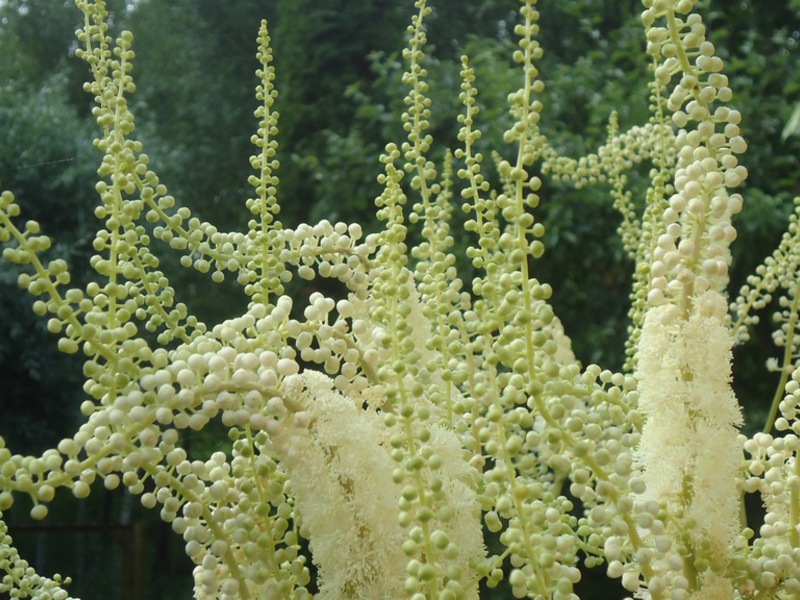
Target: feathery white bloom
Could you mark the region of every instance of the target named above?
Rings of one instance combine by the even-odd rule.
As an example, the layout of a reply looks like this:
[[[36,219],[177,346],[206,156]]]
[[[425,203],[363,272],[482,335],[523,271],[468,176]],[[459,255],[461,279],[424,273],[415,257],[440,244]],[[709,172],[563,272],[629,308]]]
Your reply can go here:
[[[674,306],[666,305],[651,308],[646,317],[641,337],[637,377],[639,382],[640,408],[646,419],[637,458],[644,470],[647,499],[666,500],[670,509],[683,508],[686,526],[696,550],[705,552],[712,563],[725,565],[731,542],[738,529],[737,475],[741,460],[741,449],[737,444],[737,428],[742,422],[740,409],[730,385],[732,336],[725,322],[726,306],[724,298],[716,292],[708,292],[697,299],[693,313],[686,319],[679,318]],[[706,572],[708,579],[701,587],[730,588],[730,583],[711,582],[711,572]]]
[[[333,381],[320,373],[308,371],[298,376],[305,386],[307,417],[277,428],[271,437],[276,451],[289,475],[303,529],[307,531],[312,553],[320,574],[320,599],[350,598],[354,592],[364,598],[399,598],[405,595],[406,562],[402,546],[408,532],[398,523],[401,490],[391,477],[396,464],[391,457],[390,437],[398,431],[386,426],[382,417],[373,409],[367,409],[333,389]],[[464,482],[471,472],[456,434],[441,427],[432,427],[429,444],[442,458],[443,467],[435,473],[442,478],[447,504],[452,509],[453,518],[441,527],[459,548],[458,563],[467,580],[470,561],[482,558],[484,553],[478,503],[474,491]],[[473,584],[469,598],[477,598],[477,586]]]

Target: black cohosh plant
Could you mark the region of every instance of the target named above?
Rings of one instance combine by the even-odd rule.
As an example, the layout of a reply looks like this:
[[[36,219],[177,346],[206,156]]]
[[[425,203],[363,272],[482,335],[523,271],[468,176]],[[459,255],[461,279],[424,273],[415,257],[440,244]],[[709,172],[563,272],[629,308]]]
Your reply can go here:
[[[99,481],[109,490],[124,486],[185,539],[197,598],[309,598],[312,574],[300,544],[309,541],[319,598],[408,598],[412,600],[477,598],[481,580],[493,588],[506,578],[515,598],[574,599],[580,564],[602,565],[636,598],[667,600],[795,597],[800,591],[800,511],[798,322],[800,246],[797,211],[781,242],[735,299],[726,297],[735,217],[744,201],[735,190],[748,175],[738,158],[746,150],[728,81],[693,0],[642,0],[647,59],[652,63],[650,120],[623,132],[612,115],[606,143],[591,156],[567,158],[542,134],[536,1],[522,0],[517,28],[520,87],[507,97],[514,121],[494,159],[502,184],[494,190],[475,144],[481,134],[475,74],[463,57],[459,147],[435,164],[424,61],[426,1],[417,0],[406,49],[404,142],[388,144],[380,157],[379,233],[365,236],[358,224],[320,222],[289,229],[278,220],[277,96],[266,22],[258,35],[257,126],[246,231],[222,232],[169,195],[137,138],[128,100],[134,91],[132,33],[110,39],[103,0],[76,0],[86,22],[77,35],[92,77],[85,87],[95,100],[100,162],[93,283],[71,288],[68,264],[43,258],[51,244],[7,190],[0,197],[0,233],[4,259],[27,267],[19,281],[65,352],[85,355],[84,425],[40,456],[20,456],[0,444],[0,511],[7,511],[20,495],[31,497],[33,518],[44,518],[58,489],[83,499]],[[544,249],[537,205],[547,201],[547,176],[582,186],[603,182],[622,218],[619,233],[633,264],[629,336],[622,373],[579,363],[549,302],[552,288],[534,277]],[[779,299],[780,385],[765,434],[741,435],[741,410],[731,388],[731,352],[773,297]],[[246,313],[219,324],[205,324],[192,315],[159,268],[154,239],[180,254],[180,263],[217,281],[233,276],[250,300]],[[13,598],[68,599],[69,579],[38,575],[19,554],[0,519],[0,592]],[[182,447],[182,434],[215,421],[229,429],[230,450],[197,460]],[[292,279],[332,278],[347,288],[338,302],[315,291],[301,307],[284,289]],[[767,515],[757,534],[739,517],[744,494],[761,494]],[[468,257],[476,274],[470,283],[458,278],[454,236],[469,238]],[[628,171],[648,164],[651,182],[643,198],[635,198],[628,186]],[[450,217],[459,208],[466,213],[466,233],[451,232]],[[498,534],[502,550],[488,552],[483,528]]]

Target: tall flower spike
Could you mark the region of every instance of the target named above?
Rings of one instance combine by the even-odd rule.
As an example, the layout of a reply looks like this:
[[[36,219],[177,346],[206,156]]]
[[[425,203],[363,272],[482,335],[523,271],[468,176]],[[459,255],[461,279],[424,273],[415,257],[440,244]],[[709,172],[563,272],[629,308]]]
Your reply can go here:
[[[424,395],[434,404],[443,408],[444,421],[452,427],[466,408],[458,388],[469,371],[462,352],[467,343],[465,326],[463,322],[463,311],[469,304],[469,298],[462,291],[462,282],[456,275],[456,258],[451,251],[454,241],[450,233],[449,221],[452,210],[452,180],[452,156],[449,152],[446,157],[443,172],[444,180],[436,197],[432,202],[420,202],[416,204],[409,220],[413,223],[423,220],[422,235],[423,241],[411,250],[412,257],[417,260],[414,276],[419,290],[423,316],[431,323],[431,335],[424,345],[428,352],[423,356],[426,391]]]
[[[174,302],[175,293],[165,276],[157,268],[160,262],[149,250],[149,236],[142,222],[143,213],[156,195],[157,179],[148,167],[149,159],[142,151],[142,143],[130,137],[134,131],[134,118],[128,108],[127,95],[135,90],[131,75],[134,53],[132,49],[133,35],[124,30],[116,41],[113,53],[105,51],[108,41],[104,36],[95,49],[97,35],[84,34],[85,46],[81,55],[92,63],[98,102],[94,112],[103,133],[95,142],[104,155],[98,174],[102,179],[96,186],[101,202],[94,215],[104,221],[105,228],[99,230],[92,245],[97,252],[91,263],[101,280],[86,287],[86,297],[95,301],[84,317],[86,325],[78,327],[71,323],[63,323],[66,336],[75,341],[85,340],[83,349],[91,359],[85,368],[89,378],[84,390],[99,403],[112,404],[118,395],[129,391],[137,379],[149,371],[153,352],[143,337],[139,336],[136,321],[144,321],[145,330],[158,334],[158,343],[169,344],[175,339],[185,342],[204,330],[204,326],[188,315],[187,306]],[[98,3],[94,14],[96,31],[104,31],[102,4]],[[98,337],[104,343],[98,346],[90,337]],[[91,410],[87,403],[83,410]]]
[[[249,159],[257,175],[251,175],[248,181],[255,189],[256,197],[247,201],[247,207],[255,218],[249,222],[248,241],[246,247],[246,265],[239,274],[239,282],[245,286],[245,292],[252,296],[252,302],[268,303],[271,296],[280,296],[283,291],[282,279],[285,267],[279,255],[284,246],[280,222],[275,218],[280,209],[276,195],[279,180],[275,173],[280,164],[276,157],[278,145],[276,139],[279,114],[272,108],[278,93],[274,87],[275,72],[272,63],[272,53],[266,19],[259,28],[258,42],[259,46],[257,56],[261,64],[257,72],[259,83],[256,89],[256,97],[261,103],[254,113],[259,120],[259,127],[251,141],[260,151]]]
[[[406,537],[402,547],[408,558],[406,588],[418,597],[435,598],[441,589],[456,597],[475,598],[476,587],[466,566],[482,558],[482,545],[469,540],[477,530],[467,516],[478,512],[472,489],[454,480],[465,479],[473,471],[464,453],[440,446],[442,438],[457,439],[450,431],[440,430],[438,423],[447,422],[447,404],[436,405],[425,397],[425,348],[431,326],[424,316],[411,272],[406,267],[406,228],[403,208],[407,199],[400,185],[404,174],[395,165],[402,152],[390,143],[381,158],[385,170],[378,180],[384,185],[384,192],[376,201],[379,217],[386,221],[375,263],[371,317],[381,330],[382,345],[391,351],[391,358],[378,368],[378,376],[385,385],[389,411],[384,424],[396,432],[391,438],[391,458],[396,464],[391,477],[400,488],[398,521]],[[426,132],[430,113],[425,70],[421,65],[425,35],[423,21],[430,11],[424,0],[419,0],[409,31],[409,46],[404,53],[409,66],[402,80],[411,88],[405,100],[407,109],[402,118],[408,138],[401,146],[405,161],[404,170],[412,174],[411,187],[421,198],[419,205],[427,210],[433,209],[433,195],[440,192],[440,186],[429,183],[435,178],[435,167],[426,157],[432,138]],[[465,501],[448,505],[448,492],[456,485]]]
[[[666,231],[658,238],[651,268],[651,290],[648,297],[651,304],[674,303],[685,319],[691,314],[694,298],[702,296],[707,289],[723,293],[728,280],[729,244],[737,237],[730,218],[741,210],[742,196],[728,192],[741,184],[748,174],[735,156],[746,150],[746,144],[740,134],[739,123],[741,119],[739,112],[726,106],[732,95],[726,75],[722,74],[722,60],[716,56],[713,44],[705,39],[705,27],[699,14],[681,15],[689,12],[691,3],[681,3],[680,13],[659,3],[652,4],[643,14],[648,40],[648,51],[658,62],[654,76],[665,88],[676,76],[679,80],[671,91],[666,103],[674,124],[680,128],[676,140],[679,151],[674,180],[675,190],[663,215]]]
[[[412,173],[411,188],[419,191],[425,201],[429,200],[430,194],[436,190],[429,190],[429,182],[435,179],[436,175],[435,165],[426,156],[431,146],[432,136],[426,132],[430,127],[429,121],[431,100],[427,96],[428,85],[426,81],[427,71],[421,64],[424,57],[423,47],[428,42],[423,24],[424,20],[431,12],[425,0],[419,0],[415,3],[418,13],[412,17],[412,23],[407,30],[410,35],[410,44],[403,52],[403,56],[410,66],[403,76],[403,83],[411,88],[403,103],[408,107],[402,116],[403,125],[408,138],[401,146],[405,162],[404,169]]]
[[[730,218],[741,209],[742,197],[728,192],[747,176],[735,157],[747,147],[738,132],[739,114],[724,105],[731,97],[720,59],[714,55],[714,46],[705,39],[705,28],[699,15],[691,12],[692,2],[647,2],[643,18],[647,31],[648,51],[658,63],[653,75],[664,89],[675,78],[679,79],[665,103],[675,125],[681,128],[677,135],[678,156],[674,178],[674,192],[660,218],[665,226],[652,252],[650,302],[640,337],[636,375],[639,382],[639,407],[645,417],[638,457],[646,489],[642,497],[663,502],[670,516],[665,524],[673,553],[690,558],[673,561],[668,554],[650,567],[672,582],[677,577],[688,579],[688,589],[705,597],[729,597],[734,594],[732,576],[727,570],[739,523],[736,479],[742,462],[737,430],[741,423],[740,409],[731,387],[732,338],[723,294],[728,283],[729,245],[736,236]],[[661,586],[658,576],[649,578],[649,585]]]
[[[794,198],[795,209],[789,220],[789,225],[778,246],[756,269],[754,274],[750,275],[735,301],[730,305],[736,319],[731,329],[739,342],[749,340],[749,327],[759,323],[758,311],[763,309],[772,302],[774,296],[780,290],[778,298],[780,309],[773,317],[781,325],[773,335],[776,345],[784,349],[782,359],[775,361],[780,376],[763,431],[769,433],[773,428],[785,387],[791,376],[798,366],[798,318],[800,311],[800,294],[798,294],[800,266],[800,198]]]

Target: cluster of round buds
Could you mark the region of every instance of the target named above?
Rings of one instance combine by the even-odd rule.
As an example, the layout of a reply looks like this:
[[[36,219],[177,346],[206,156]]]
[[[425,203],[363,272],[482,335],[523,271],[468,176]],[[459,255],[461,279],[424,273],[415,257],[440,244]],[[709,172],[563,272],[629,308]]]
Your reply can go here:
[[[790,378],[784,388],[784,395],[779,405],[780,417],[776,420],[775,424],[779,431],[790,431],[795,434],[800,435],[800,422],[797,417],[800,413],[800,369],[795,369],[791,374]]]
[[[372,321],[365,303],[353,296],[336,302],[315,291],[309,299],[309,303],[304,310],[305,321],[289,320],[286,326],[287,338],[292,339],[300,361],[305,365],[318,364],[326,374],[333,377],[337,389],[350,396],[358,396],[371,384],[376,383],[378,376],[375,370],[378,364],[391,358],[391,352],[383,343],[386,337],[385,330]]]
[[[795,508],[800,480],[797,475],[795,466],[800,440],[795,433],[785,433],[778,438],[766,433],[758,433],[744,443],[744,449],[750,456],[746,463],[748,477],[744,483],[744,490],[749,493],[759,492],[767,510],[758,532],[758,537],[740,560],[739,568],[745,573],[748,587],[757,590],[775,589],[778,585],[792,592],[800,591],[800,569],[797,562],[800,557],[800,529]],[[784,417],[776,425],[781,430],[790,429]],[[787,390],[790,394],[797,390]],[[751,538],[754,532],[748,531]]]
[[[544,225],[535,222],[530,210],[537,207],[539,203],[538,191],[542,182],[537,176],[531,176],[527,170],[536,160],[540,153],[543,138],[537,129],[543,104],[535,97],[544,89],[544,84],[538,77],[539,72],[534,62],[541,58],[543,51],[535,37],[539,29],[538,23],[539,13],[536,9],[534,0],[525,0],[519,11],[525,21],[515,26],[515,32],[519,37],[518,48],[513,55],[514,61],[522,65],[524,76],[523,88],[509,96],[510,113],[515,117],[515,124],[503,134],[506,143],[516,143],[520,146],[514,165],[502,159],[498,164],[498,171],[503,181],[507,183],[504,192],[497,196],[497,207],[508,226],[499,239],[499,254],[505,254],[509,269],[522,279],[519,286],[526,297],[529,293],[527,260],[529,256],[540,258],[544,251],[544,246],[539,239],[544,233]]]
[[[800,561],[800,551],[796,543],[784,538],[777,539],[773,536],[767,535],[753,540],[745,558],[738,559],[736,566],[742,574],[740,588],[753,597],[766,593],[773,593],[776,589],[786,593],[790,597],[796,596],[800,591],[800,570],[797,566]],[[769,527],[772,520],[771,515],[767,514],[765,526]],[[748,530],[751,538],[753,532]]]
[[[218,451],[207,461],[191,461],[180,447],[167,454],[164,466],[153,473],[154,490],[141,496],[144,506],[162,505],[161,516],[186,541],[186,553],[198,565],[195,569],[195,589],[201,598],[237,598],[249,594],[252,598],[269,591],[287,593],[308,583],[311,577],[299,552],[297,532],[292,528],[293,506],[284,494],[285,477],[265,450],[269,442],[264,432],[255,435],[254,441],[239,439],[235,441],[231,460]]]
[[[466,220],[464,227],[466,232],[474,232],[478,237],[478,244],[467,248],[466,257],[470,259],[473,267],[488,273],[495,273],[502,270],[504,258],[503,252],[497,252],[502,231],[499,221],[499,209],[495,198],[491,197],[484,198],[476,194],[473,203],[465,202],[462,207],[465,213],[474,212],[474,217]],[[477,295],[490,298],[495,294],[492,288],[483,289],[484,278],[476,277],[472,283],[473,292]]]
[[[18,554],[0,511],[0,570],[5,574],[0,580],[0,594],[7,598],[38,598],[50,600],[73,600],[62,586],[68,586],[71,582],[70,578],[63,579],[58,573],[51,578],[40,576],[31,565]]]
[[[285,245],[279,257],[284,264],[297,266],[297,275],[303,280],[312,280],[317,276],[335,278],[346,284],[351,292],[365,293],[368,280],[367,274],[370,268],[370,256],[375,252],[377,241],[375,234],[364,237],[362,229],[359,224],[332,223],[324,220],[312,226],[303,224],[294,229],[286,229],[281,232]]]
[[[782,498],[786,501],[788,492],[798,483],[789,484],[787,478],[797,479],[786,464],[791,462],[800,445],[798,436],[793,433],[788,433],[776,438],[766,433],[758,433],[745,442],[744,449],[751,456],[747,463],[748,478],[745,482],[745,491],[750,492],[761,491],[762,495],[772,497],[772,506],[775,507],[775,499]],[[788,502],[785,507],[788,511]]]
[[[13,236],[18,246],[9,246],[3,249],[3,259],[11,263],[24,265],[37,262],[37,255],[48,250],[53,243],[50,238],[40,234],[40,225],[34,221],[27,221],[21,231],[11,223],[10,219],[19,215],[20,211],[19,205],[15,203],[12,192],[4,191],[0,200],[0,208],[3,220],[2,241],[9,241]],[[55,277],[55,281],[47,281],[44,273],[38,273],[19,281],[20,285],[35,296],[43,295],[53,283],[61,284],[69,282],[69,276]],[[56,276],[66,265],[63,260],[52,266]]]
[[[433,202],[417,203],[409,220],[424,219],[423,240],[410,251],[417,260],[414,274],[420,299],[413,304],[411,319],[418,323],[426,323],[425,327],[415,327],[414,333],[418,338],[422,333],[426,338],[414,342],[419,348],[422,360],[418,376],[426,387],[423,394],[428,401],[441,408],[447,422],[455,426],[470,404],[463,396],[457,386],[464,383],[469,376],[469,367],[464,363],[467,340],[463,312],[470,304],[470,295],[463,290],[463,281],[457,276],[456,259],[451,250],[454,240],[450,234],[449,219],[452,210],[450,184],[445,184]],[[451,177],[451,163],[448,157],[444,171],[445,178]],[[459,427],[463,432],[469,427],[462,423]]]
[[[187,541],[187,553],[198,563],[197,588],[209,597],[237,597],[244,587],[284,592],[287,584],[304,586],[310,577],[297,550],[297,533],[287,526],[294,518],[284,495],[284,483],[273,459],[267,434],[256,432],[283,418],[295,401],[292,394],[283,399],[277,391],[281,381],[299,372],[295,360],[261,348],[244,334],[271,332],[287,324],[291,302],[281,302],[268,313],[266,306],[255,306],[248,314],[215,327],[209,335],[193,340],[191,349],[179,348],[172,357],[159,353],[152,358],[157,369],[141,378],[141,390],[118,397],[113,405],[98,409],[87,401],[88,420],[74,436],[39,458],[6,456],[2,472],[4,488],[30,494],[34,501],[33,517],[42,518],[56,487],[67,485],[77,497],[85,497],[97,478],[110,490],[123,483],[133,494],[142,494],[142,503],[149,508],[161,504],[161,515]],[[234,444],[232,461],[219,452],[208,461],[192,461],[177,444],[181,428],[199,429],[218,415],[232,430]],[[274,547],[280,541],[280,568],[270,568],[270,557],[256,551]],[[273,534],[273,543],[263,541],[265,526],[253,527],[253,514],[266,521]],[[254,441],[233,435],[244,427],[254,431]],[[329,302],[312,302],[311,310],[330,310]],[[5,491],[0,499],[4,508],[9,507],[13,497]],[[286,582],[273,579],[288,563]],[[323,315],[308,315],[321,320]]]
[[[714,55],[714,45],[705,39],[705,27],[699,14],[693,13],[684,18],[679,15],[688,13],[695,2],[684,0],[676,4],[662,0],[648,0],[642,17],[647,29],[648,51],[658,61],[654,76],[664,88],[677,76],[678,81],[667,99],[666,105],[676,126],[680,128],[675,141],[679,149],[674,181],[675,190],[663,215],[664,231],[658,238],[652,261],[650,303],[656,305],[669,301],[687,310],[695,298],[707,290],[723,291],[728,280],[729,246],[736,236],[730,217],[741,210],[743,198],[738,194],[729,194],[728,190],[739,186],[747,176],[745,168],[739,164],[736,155],[744,152],[747,146],[739,132],[740,112],[723,105],[732,99],[727,77],[721,73],[723,61]]]
[[[400,565],[405,565],[401,589],[414,600],[430,597],[461,598],[468,595],[470,562],[483,556],[472,537],[480,527],[480,520],[470,521],[467,512],[477,517],[477,503],[469,507],[452,495],[457,493],[471,505],[472,490],[456,482],[475,475],[455,434],[437,426],[443,416],[440,405],[430,403],[440,398],[436,390],[440,373],[449,369],[452,364],[425,358],[437,353],[429,344],[432,324],[428,317],[434,317],[437,335],[447,336],[449,316],[437,311],[446,305],[452,307],[459,288],[448,284],[456,275],[446,251],[452,243],[446,228],[439,224],[448,212],[449,187],[428,183],[436,177],[435,165],[425,156],[433,139],[427,134],[430,100],[426,95],[425,69],[421,65],[426,34],[421,22],[430,11],[423,0],[415,3],[418,11],[409,30],[412,42],[404,55],[411,65],[403,80],[411,89],[405,101],[408,108],[402,119],[409,138],[400,147],[390,143],[381,157],[385,172],[378,179],[385,189],[377,201],[378,217],[386,222],[372,274],[369,319],[361,320],[382,349],[390,353],[376,370],[387,412],[382,427],[389,436],[392,487],[400,492],[394,503],[395,523],[402,535]],[[405,160],[404,171],[412,173],[411,188],[419,191],[421,198],[410,218],[414,222],[423,217],[425,241],[414,252],[420,263],[416,274],[422,282],[423,310],[412,272],[405,268],[407,261],[405,220],[402,209],[407,199],[400,186],[404,174],[394,166],[402,151]]]
[[[732,329],[741,341],[749,339],[748,326],[758,324],[759,318],[758,311],[763,309],[772,302],[774,294],[780,289],[784,290],[781,299],[781,309],[774,317],[783,324],[779,332],[781,342],[794,337],[794,332],[786,325],[793,322],[792,314],[795,309],[789,309],[796,303],[797,275],[800,269],[800,198],[795,198],[794,202],[795,206],[787,228],[774,252],[765,258],[752,275],[748,276],[747,282],[741,289],[739,295],[731,305],[731,309],[737,318]]]
[[[665,132],[659,124],[651,122],[642,126],[635,126],[621,133],[618,130],[617,115],[613,114],[610,120],[607,141],[596,152],[576,159],[559,154],[557,150],[548,144],[543,147],[543,172],[565,181],[570,181],[579,188],[607,180],[610,174],[631,169],[634,165],[649,158],[659,150],[654,146],[665,133],[674,140],[671,132]]]
[[[629,591],[644,594],[645,588],[652,597],[672,598],[678,600],[687,600],[690,596],[690,583],[686,575],[686,564],[689,545],[684,545],[671,529],[671,521],[681,518],[680,510],[667,509],[665,504],[652,499],[639,499],[620,503],[621,512],[616,518],[608,519],[606,506],[591,510],[590,517],[596,520],[605,518],[610,525],[606,528],[613,534],[603,542],[602,554],[607,564],[607,574],[614,578],[620,578],[623,587]],[[640,495],[645,486],[641,479],[635,478],[630,481],[633,492]],[[625,529],[626,523],[637,531],[637,536],[631,536]]]
[[[39,256],[52,247],[52,239],[40,233],[40,225],[34,221],[27,221],[21,230],[11,220],[20,215],[20,208],[11,192],[3,191],[0,197],[0,242],[13,242],[3,249],[2,258],[8,262],[33,267],[33,273],[20,273],[17,280],[19,286],[37,299],[33,305],[33,312],[39,316],[51,315],[46,325],[49,331],[56,334],[64,333],[57,343],[60,351],[73,354],[79,350],[81,341],[91,341],[88,354],[100,353],[108,357],[107,344],[112,334],[121,341],[130,338],[133,332],[130,325],[117,327],[113,332],[105,332],[109,339],[99,340],[97,334],[98,328],[88,328],[81,324],[77,317],[82,313],[89,313],[97,308],[90,297],[101,292],[99,285],[87,290],[87,295],[80,289],[70,289],[62,294],[60,287],[68,285],[71,279],[67,264],[63,259],[56,259],[44,263]],[[124,304],[126,310],[135,308],[129,304]],[[103,295],[99,301],[108,300],[108,295]],[[127,296],[126,290],[120,290],[120,294]]]
[[[426,80],[427,71],[421,64],[424,58],[423,48],[427,42],[423,21],[433,10],[427,6],[426,0],[416,0],[415,7],[419,12],[412,17],[412,24],[407,28],[410,36],[409,45],[402,53],[410,67],[403,75],[403,83],[411,88],[403,103],[408,107],[401,117],[404,129],[408,134],[408,138],[401,146],[405,163],[404,168],[407,172],[414,173],[411,179],[412,189],[419,189],[424,197],[436,189],[428,189],[428,183],[437,177],[434,163],[425,157],[434,139],[426,131],[430,128],[431,100],[426,94],[428,87]]]
[[[116,398],[113,404],[99,408],[87,401],[84,411],[89,418],[72,439],[63,440],[58,447],[39,458],[6,456],[2,468],[3,488],[29,494],[34,500],[33,517],[42,519],[57,487],[67,485],[77,497],[85,497],[98,478],[111,490],[123,484],[134,494],[142,494],[142,503],[148,507],[162,506],[161,517],[186,539],[187,554],[197,562],[196,584],[199,597],[238,597],[244,588],[280,595],[309,581],[309,572],[297,550],[297,532],[288,527],[294,518],[281,475],[273,458],[272,443],[263,431],[276,431],[276,424],[287,416],[287,408],[297,412],[297,394],[288,382],[300,369],[295,357],[328,364],[334,353],[352,364],[371,357],[352,354],[355,337],[344,343],[345,320],[357,317],[357,308],[349,301],[334,302],[316,293],[305,310],[306,323],[290,320],[291,300],[284,297],[274,306],[254,305],[246,315],[221,324],[171,353],[156,351],[150,358],[154,368],[140,379],[141,389]],[[217,416],[230,428],[234,443],[232,461],[219,452],[204,462],[191,460],[177,444],[181,428],[200,429]],[[271,527],[273,543],[263,541],[265,526],[254,527],[252,514],[257,514]],[[258,551],[274,546],[278,541],[281,548],[275,558],[282,567],[270,568],[272,558]],[[5,490],[0,497],[1,506],[7,509],[14,498]],[[304,335],[311,333],[320,345],[316,350],[306,343]],[[237,433],[247,427],[256,434],[253,442]],[[328,320],[335,307],[342,319],[328,326]],[[274,579],[288,563],[285,580]],[[326,350],[330,356],[324,362],[317,354]],[[285,348],[280,354],[263,347]],[[307,423],[300,412],[294,420]],[[297,349],[285,345],[293,338]],[[328,368],[340,371],[338,362]],[[285,393],[279,390],[285,380]]]
[[[272,52],[266,19],[262,21],[259,29],[257,57],[261,65],[256,73],[259,78],[259,83],[256,89],[256,97],[261,103],[254,114],[259,120],[258,132],[252,138],[253,144],[260,150],[260,154],[251,157],[251,164],[258,175],[251,175],[249,182],[255,188],[257,197],[247,201],[247,207],[255,216],[260,217],[260,221],[253,224],[264,232],[268,230],[280,208],[276,196],[276,190],[279,180],[274,174],[280,164],[275,155],[277,154],[278,113],[272,109],[278,94],[274,86],[275,70],[272,64]]]
[[[538,20],[540,15],[539,11],[535,8],[536,0],[524,0],[520,9],[520,13],[524,19],[523,23],[516,24],[514,30],[519,39],[518,48],[513,54],[513,60],[524,67],[525,83],[523,88],[509,96],[509,103],[512,115],[516,118],[516,125],[504,133],[504,140],[508,143],[519,142],[523,143],[523,151],[527,152],[531,148],[524,147],[536,132],[542,106],[541,101],[532,99],[532,95],[542,93],[545,84],[537,78],[539,73],[538,69],[534,66],[534,62],[542,57],[543,51],[536,37],[539,32]],[[526,164],[531,164],[534,156],[525,156],[522,162]]]

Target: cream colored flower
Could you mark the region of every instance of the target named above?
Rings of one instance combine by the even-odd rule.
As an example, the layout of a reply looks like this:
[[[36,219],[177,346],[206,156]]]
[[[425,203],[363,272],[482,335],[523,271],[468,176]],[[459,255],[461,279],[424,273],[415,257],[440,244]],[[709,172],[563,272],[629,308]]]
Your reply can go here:
[[[726,564],[730,545],[739,528],[737,480],[741,459],[741,448],[737,442],[738,428],[741,424],[741,412],[730,384],[732,336],[724,321],[725,301],[717,292],[708,292],[696,302],[694,313],[686,320],[677,317],[673,306],[665,305],[651,308],[645,320],[640,344],[638,372],[641,411],[646,417],[637,457],[644,470],[645,498],[666,502],[673,514],[683,514],[682,519],[676,518],[672,532],[678,545],[685,544],[688,535],[694,551],[702,552],[713,565]]]
[[[306,416],[278,429],[271,435],[276,451],[289,475],[303,529],[307,534],[314,560],[320,570],[320,599],[359,598],[403,598],[407,559],[402,548],[409,532],[399,524],[400,487],[391,476],[397,464],[392,460],[390,439],[397,429],[387,427],[379,413],[343,396],[333,389],[332,379],[309,370],[301,375]],[[429,443],[442,458],[442,468],[435,472],[443,481],[446,501],[453,518],[439,526],[459,550],[456,562],[464,575],[462,583],[465,589],[472,588],[469,598],[477,598],[477,587],[469,580],[470,562],[482,558],[484,554],[476,493],[465,483],[471,472],[457,436],[449,430],[434,425]],[[433,475],[423,472],[425,478]]]

